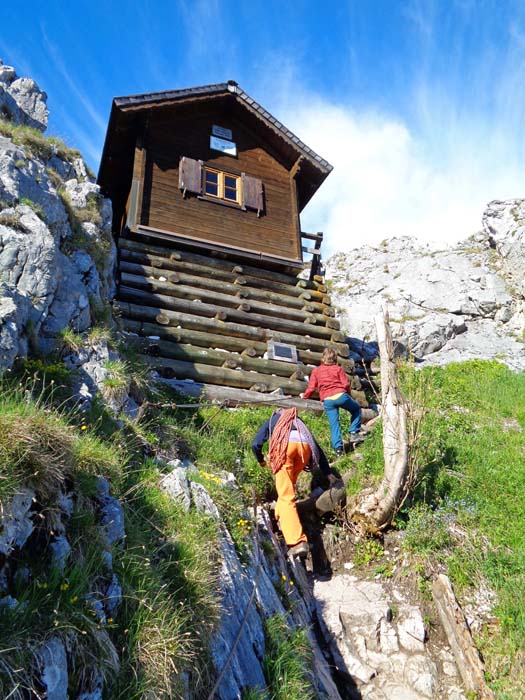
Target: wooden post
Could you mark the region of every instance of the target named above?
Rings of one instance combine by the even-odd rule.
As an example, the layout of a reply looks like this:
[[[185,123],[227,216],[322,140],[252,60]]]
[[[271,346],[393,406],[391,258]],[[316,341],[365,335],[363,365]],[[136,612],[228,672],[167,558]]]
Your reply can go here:
[[[461,675],[466,690],[476,694],[477,700],[494,700],[494,694],[485,681],[484,664],[479,652],[474,644],[471,633],[463,612],[455,596],[451,583],[447,576],[440,574],[432,585],[432,593],[441,622],[454,655],[457,667]]]
[[[407,418],[406,400],[400,390],[387,309],[375,317],[380,353],[381,371],[383,440],[384,474],[378,489],[371,493],[366,491],[359,495],[349,515],[353,519],[359,520],[366,530],[377,532],[389,525],[405,495],[405,487],[409,474],[410,465],[408,447]]]

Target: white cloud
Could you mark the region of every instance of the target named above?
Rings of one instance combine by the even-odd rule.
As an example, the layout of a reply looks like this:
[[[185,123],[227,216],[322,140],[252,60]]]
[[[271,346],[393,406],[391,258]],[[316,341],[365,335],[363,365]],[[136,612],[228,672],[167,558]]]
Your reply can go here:
[[[388,237],[412,234],[422,240],[454,242],[480,230],[482,211],[489,200],[525,196],[525,179],[522,148],[515,148],[516,134],[507,133],[505,125],[485,124],[455,117],[445,125],[442,121],[443,114],[425,119],[425,134],[417,134],[400,120],[386,114],[354,111],[311,96],[275,111],[299,137],[333,165],[334,169],[302,214],[303,231],[325,231],[325,255],[336,250],[347,250],[365,243],[376,244]]]

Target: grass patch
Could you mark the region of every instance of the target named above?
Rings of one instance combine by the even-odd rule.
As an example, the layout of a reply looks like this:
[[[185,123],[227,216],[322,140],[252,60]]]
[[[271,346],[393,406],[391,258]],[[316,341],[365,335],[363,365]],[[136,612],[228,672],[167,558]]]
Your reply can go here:
[[[266,651],[264,663],[264,669],[271,700],[313,700],[315,696],[314,689],[310,681],[311,651],[305,630],[299,629],[290,629],[284,619],[277,615],[266,621],[265,629],[266,637]]]
[[[24,232],[28,232],[29,228],[22,222],[20,213],[14,210],[4,211],[0,212],[0,224],[18,231]]]
[[[116,567],[124,589],[124,603],[118,619],[118,638],[124,652],[120,673],[111,696],[116,699],[137,700],[147,697],[164,698],[178,697],[176,673],[191,666],[197,671],[195,690],[197,697],[203,697],[209,681],[204,670],[207,665],[207,645],[218,611],[214,580],[216,567],[215,555],[218,535],[216,523],[206,515],[192,511],[187,514],[158,489],[159,476],[155,467],[146,464],[143,468],[128,474],[123,486],[127,513],[126,526],[128,540],[127,547],[117,556]]]
[[[76,158],[80,158],[81,154],[78,150],[70,148],[62,141],[55,137],[49,136],[45,136],[37,129],[27,126],[14,124],[8,120],[4,119],[0,119],[0,134],[10,139],[17,145],[24,147],[27,155],[31,157],[48,160],[55,155],[64,160],[72,163]]]
[[[421,374],[427,383],[426,400],[428,411],[423,419],[422,430],[425,441],[418,455],[419,476],[414,492],[399,516],[400,524],[406,528],[405,544],[419,555],[443,557],[460,596],[469,596],[470,588],[485,580],[497,594],[498,602],[494,609],[499,624],[484,630],[477,641],[485,653],[487,671],[499,699],[516,698],[515,689],[525,687],[525,667],[521,651],[525,646],[525,614],[522,603],[525,592],[525,482],[523,478],[523,462],[525,454],[525,373],[514,373],[498,362],[473,361],[423,370]],[[408,394],[416,373],[407,367],[401,374]],[[362,450],[367,451],[373,446],[366,444]]]
[[[26,198],[21,198],[19,203],[27,206],[31,208],[40,219],[45,222],[46,218],[43,210],[41,206],[30,199]]]

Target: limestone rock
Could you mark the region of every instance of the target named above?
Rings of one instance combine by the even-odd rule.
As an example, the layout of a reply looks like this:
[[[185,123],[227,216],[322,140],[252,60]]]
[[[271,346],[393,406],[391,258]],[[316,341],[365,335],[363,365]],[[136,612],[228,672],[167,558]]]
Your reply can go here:
[[[389,240],[377,248],[365,246],[349,253],[337,253],[328,260],[326,268],[334,304],[341,309],[340,317],[342,328],[348,335],[351,357],[369,363],[374,352],[374,338],[373,317],[383,303],[389,308],[394,338],[402,351],[433,364],[476,358],[502,360],[515,370],[525,369],[525,346],[521,338],[525,327],[525,200],[510,200],[505,202],[490,202],[483,216],[483,231],[463,242],[445,249],[418,243],[415,239],[407,237]]]
[[[190,509],[191,503],[191,492],[185,468],[180,467],[176,467],[168,474],[162,478],[160,485],[161,490],[166,491],[176,503],[180,504],[187,513]]]
[[[35,492],[28,488],[20,488],[17,494],[15,494],[7,505],[0,510],[0,553],[8,556],[15,547],[22,548],[32,533],[34,528],[30,512],[35,496]]]
[[[408,606],[400,610],[400,620],[397,625],[399,636],[399,640],[402,647],[409,651],[416,652],[424,651],[424,645],[426,634],[423,620],[419,609]]]
[[[425,656],[419,655],[411,657],[407,662],[404,673],[405,678],[411,687],[424,697],[433,698],[437,687],[438,672],[435,663]]]
[[[0,116],[17,124],[30,126],[44,132],[48,124],[47,94],[37,86],[34,80],[27,78],[17,78],[15,70],[9,66],[5,66],[0,60]]]
[[[123,592],[118,578],[116,574],[112,574],[111,582],[106,590],[104,603],[107,616],[114,619],[117,615],[118,609],[121,605]]]
[[[190,486],[193,503],[197,511],[203,512],[209,515],[218,522],[221,520],[219,512],[216,506],[204,486],[196,482],[191,482]]]
[[[60,638],[56,637],[51,637],[38,649],[38,656],[42,667],[41,680],[46,690],[46,696],[47,700],[68,700],[68,673],[66,652],[64,644]]]
[[[57,537],[50,543],[50,547],[52,555],[52,564],[63,574],[65,567],[68,558],[71,551],[71,547],[65,535],[62,534]]]
[[[105,543],[108,546],[122,543],[125,539],[126,535],[125,531],[124,514],[122,506],[118,500],[110,495],[110,489],[109,484],[105,478],[99,476],[98,483],[98,499],[100,506],[100,519],[102,535]]]

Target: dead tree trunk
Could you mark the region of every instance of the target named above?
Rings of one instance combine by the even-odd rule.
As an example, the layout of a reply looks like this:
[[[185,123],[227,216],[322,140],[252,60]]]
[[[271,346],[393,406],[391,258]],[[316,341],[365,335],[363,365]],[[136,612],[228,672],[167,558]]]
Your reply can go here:
[[[349,514],[350,518],[361,523],[367,531],[378,532],[389,525],[406,497],[408,488],[411,482],[411,465],[409,457],[409,444],[407,426],[407,402],[400,390],[388,313],[385,308],[375,319],[380,352],[381,368],[382,411],[384,467],[384,475],[376,491],[367,490],[361,493]]]

